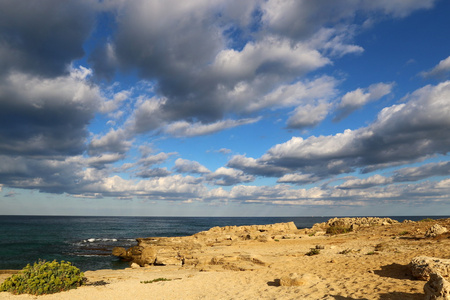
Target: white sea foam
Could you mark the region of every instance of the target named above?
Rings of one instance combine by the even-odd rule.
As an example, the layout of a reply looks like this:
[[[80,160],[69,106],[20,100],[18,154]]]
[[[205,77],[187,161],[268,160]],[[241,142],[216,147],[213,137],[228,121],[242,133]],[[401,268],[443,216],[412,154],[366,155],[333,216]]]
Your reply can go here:
[[[113,239],[105,238],[90,238],[82,241],[85,243],[90,242],[88,243],[101,242],[117,242],[118,240],[114,238]]]

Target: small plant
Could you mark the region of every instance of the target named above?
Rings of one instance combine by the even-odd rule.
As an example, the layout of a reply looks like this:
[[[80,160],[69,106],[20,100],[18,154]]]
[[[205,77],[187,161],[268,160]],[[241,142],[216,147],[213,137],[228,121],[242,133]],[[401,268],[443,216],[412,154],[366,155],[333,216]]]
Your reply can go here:
[[[398,234],[401,236],[406,235],[410,233],[407,231],[403,231]]]
[[[305,254],[305,255],[309,256],[312,256],[320,254],[320,250],[315,248],[311,248],[310,251]]]
[[[348,227],[334,226],[330,226],[332,227],[327,228],[326,233],[331,235],[335,235],[340,234],[347,233],[352,231],[352,229]]]
[[[63,261],[59,262],[55,261],[51,262],[42,261],[36,262],[32,265],[29,264],[18,273],[13,275],[5,280],[0,286],[0,291],[6,291],[15,294],[23,294],[25,293],[35,295],[51,294],[75,288],[85,284],[86,280],[83,273],[69,262]]]
[[[170,281],[171,281],[171,279],[163,278],[157,278],[152,280],[146,281],[142,281],[139,283],[146,284],[157,282]]]
[[[312,232],[307,235],[311,237],[314,236],[315,236],[316,232]]]
[[[369,251],[371,252],[366,253],[366,255],[376,255],[380,253],[373,251]]]

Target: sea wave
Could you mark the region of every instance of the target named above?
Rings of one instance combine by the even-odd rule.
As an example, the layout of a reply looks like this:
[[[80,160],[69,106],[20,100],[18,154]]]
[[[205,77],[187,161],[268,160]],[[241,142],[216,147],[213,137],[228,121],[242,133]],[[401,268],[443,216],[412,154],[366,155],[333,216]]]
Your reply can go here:
[[[113,239],[109,238],[90,238],[82,241],[85,243],[89,243],[102,242],[117,242],[118,240],[119,239],[111,238]]]

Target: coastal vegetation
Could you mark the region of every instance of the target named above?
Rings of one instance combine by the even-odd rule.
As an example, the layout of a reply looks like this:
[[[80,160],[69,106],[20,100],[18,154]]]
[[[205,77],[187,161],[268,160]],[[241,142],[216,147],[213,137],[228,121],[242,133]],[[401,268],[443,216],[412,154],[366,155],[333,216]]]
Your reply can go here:
[[[15,294],[23,294],[25,293],[35,295],[51,294],[76,288],[84,284],[86,280],[83,273],[69,262],[62,261],[58,263],[56,260],[51,262],[42,261],[36,262],[32,265],[29,264],[18,273],[13,275],[5,280],[0,286],[0,291],[6,291]]]
[[[351,232],[353,230],[349,227],[337,226],[330,226],[330,227],[326,229],[326,233],[331,235],[335,235],[340,234]]]
[[[139,283],[146,284],[158,282],[171,281],[171,279],[163,278],[157,278],[152,280],[146,281],[142,281]]]

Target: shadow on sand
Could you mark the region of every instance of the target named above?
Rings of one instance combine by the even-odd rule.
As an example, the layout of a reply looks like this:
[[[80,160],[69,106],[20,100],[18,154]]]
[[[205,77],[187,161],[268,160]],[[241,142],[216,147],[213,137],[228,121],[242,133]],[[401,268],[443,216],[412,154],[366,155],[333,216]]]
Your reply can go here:
[[[374,273],[382,277],[386,277],[398,279],[405,279],[414,280],[408,265],[403,265],[395,263],[387,265],[381,267],[381,270],[375,270]]]

